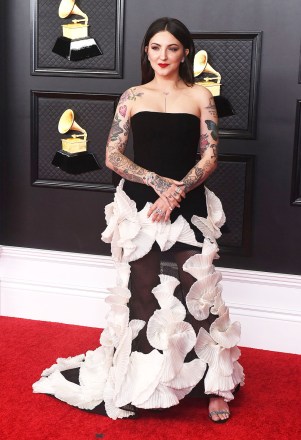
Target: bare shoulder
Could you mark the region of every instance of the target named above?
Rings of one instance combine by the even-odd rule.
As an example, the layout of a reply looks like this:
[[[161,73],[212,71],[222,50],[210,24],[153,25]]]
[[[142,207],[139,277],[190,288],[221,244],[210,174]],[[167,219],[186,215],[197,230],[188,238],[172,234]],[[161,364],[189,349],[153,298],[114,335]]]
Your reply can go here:
[[[191,89],[193,96],[200,102],[208,103],[210,99],[211,97],[212,99],[212,94],[207,88],[203,86],[198,84],[194,84]]]
[[[135,101],[138,97],[142,96],[143,92],[143,86],[137,85],[139,86],[135,86],[131,87],[125,91],[123,93],[120,98],[119,103],[120,104],[122,104],[127,101]]]

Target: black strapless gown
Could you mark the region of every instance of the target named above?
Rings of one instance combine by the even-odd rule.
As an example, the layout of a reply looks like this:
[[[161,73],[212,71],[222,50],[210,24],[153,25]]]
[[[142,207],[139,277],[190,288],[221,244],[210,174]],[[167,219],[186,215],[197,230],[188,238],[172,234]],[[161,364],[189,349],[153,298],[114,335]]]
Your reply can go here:
[[[192,114],[184,113],[166,113],[143,111],[134,115],[131,120],[133,136],[134,163],[158,174],[162,176],[167,177],[180,181],[196,164],[200,135],[200,121],[198,117]],[[199,230],[191,223],[191,216],[196,215],[203,217],[207,217],[207,212],[204,183],[187,194],[185,199],[183,199],[179,208],[174,209],[171,215],[171,222],[175,221],[180,214],[188,221],[194,232],[198,241],[203,242],[203,236]],[[136,202],[138,211],[142,209],[147,201],[153,203],[159,197],[151,187],[130,181],[126,181],[123,188],[130,198]],[[184,243],[180,246],[184,249]]]
[[[234,398],[233,393],[243,382],[244,376],[243,369],[239,363],[240,352],[237,346],[240,335],[240,326],[238,322],[231,323],[228,310],[222,298],[221,275],[214,267],[213,260],[219,256],[216,240],[220,235],[220,228],[224,222],[224,215],[219,199],[203,185],[189,192],[179,208],[173,210],[170,222],[153,223],[146,215],[149,207],[158,197],[152,188],[145,185],[122,180],[116,190],[114,201],[105,208],[107,227],[102,236],[103,241],[111,243],[112,256],[116,267],[116,286],[108,289],[109,293],[106,300],[110,307],[105,328],[101,334],[99,347],[82,355],[60,360],[42,373],[42,378],[33,385],[34,392],[50,394],[69,404],[85,410],[107,415],[113,419],[135,416],[137,409],[167,408],[178,404],[181,399],[195,391],[197,395],[218,395],[229,401]],[[162,176],[169,177],[180,181],[195,164],[200,135],[200,119],[191,114],[181,113],[177,114],[142,111],[132,117],[132,128],[134,140],[134,162]],[[181,255],[192,252],[178,269],[191,280],[182,301],[175,295],[178,288],[185,290],[182,279],[162,273],[153,277],[156,282],[151,288],[145,282],[156,265],[148,265],[150,256],[158,253],[154,246],[164,251],[172,250]],[[133,308],[134,283],[143,297],[141,315]],[[139,349],[139,342],[144,339],[150,348],[146,350]],[[133,273],[137,273],[136,283],[132,282]],[[177,246],[185,247],[185,251],[178,252]],[[139,262],[144,262],[140,271]]]

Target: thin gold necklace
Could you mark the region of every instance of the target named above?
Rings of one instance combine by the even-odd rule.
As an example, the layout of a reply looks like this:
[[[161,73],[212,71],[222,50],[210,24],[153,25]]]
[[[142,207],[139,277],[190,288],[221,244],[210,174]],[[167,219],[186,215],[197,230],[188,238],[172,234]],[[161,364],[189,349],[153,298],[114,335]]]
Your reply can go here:
[[[167,108],[167,96],[173,91],[174,91],[173,89],[167,92],[168,91],[162,91],[162,92],[164,96],[164,110],[166,114]],[[177,82],[178,82],[181,80],[179,79]]]
[[[164,96],[164,111],[166,114],[167,104],[167,96],[168,96],[170,92],[162,92]]]

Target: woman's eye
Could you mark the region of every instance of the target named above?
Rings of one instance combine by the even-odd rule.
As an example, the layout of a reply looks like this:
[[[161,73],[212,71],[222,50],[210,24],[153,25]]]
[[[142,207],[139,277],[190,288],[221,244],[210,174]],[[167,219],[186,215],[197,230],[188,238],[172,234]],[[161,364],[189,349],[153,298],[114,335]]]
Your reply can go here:
[[[160,49],[156,46],[150,48],[153,50],[157,50]]]

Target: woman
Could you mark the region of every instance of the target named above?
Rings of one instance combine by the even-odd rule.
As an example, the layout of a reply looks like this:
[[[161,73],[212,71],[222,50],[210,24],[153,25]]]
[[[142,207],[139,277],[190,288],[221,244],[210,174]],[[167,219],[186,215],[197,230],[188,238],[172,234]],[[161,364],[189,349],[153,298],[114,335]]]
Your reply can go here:
[[[212,421],[219,423],[227,421],[230,415],[228,403],[233,397],[232,392],[243,382],[243,369],[237,361],[241,353],[237,347],[240,333],[239,323],[230,324],[228,309],[221,298],[220,274],[214,270],[213,259],[217,258],[219,230],[225,220],[221,205],[216,196],[204,187],[203,182],[217,167],[217,115],[213,97],[206,88],[194,84],[192,65],[194,54],[194,45],[188,29],[178,19],[162,18],[152,23],[145,36],[142,46],[142,85],[128,89],[120,98],[109,137],[106,152],[106,165],[123,178],[116,191],[114,202],[106,207],[106,218],[108,225],[102,236],[103,240],[110,243],[117,270],[117,286],[111,289],[107,301],[111,306],[106,327],[101,336],[101,347],[83,356],[62,361],[44,372],[44,377],[34,385],[34,392],[47,392],[73,405],[90,410],[97,410],[103,405],[107,414],[114,419],[135,416],[138,408],[152,409],[172,407],[187,394],[207,395],[209,400],[209,415]],[[179,279],[160,273],[162,252],[167,252],[177,265]],[[134,161],[130,160],[124,153],[132,126],[134,145]],[[68,382],[68,369],[79,367],[79,385]],[[198,146],[201,159],[196,162]]]

